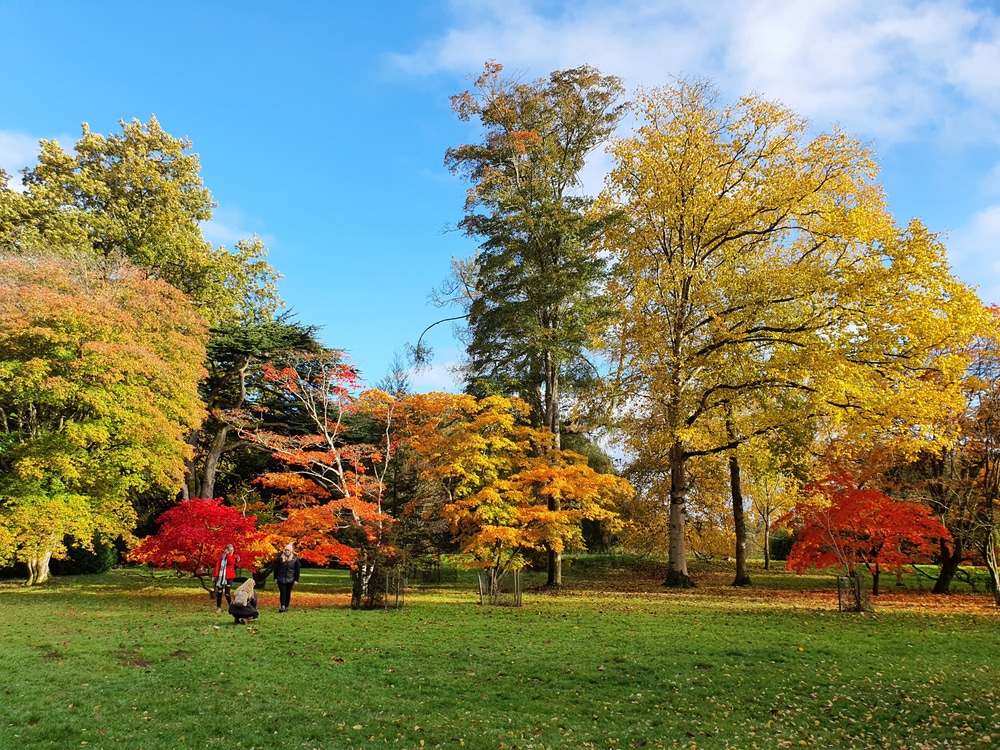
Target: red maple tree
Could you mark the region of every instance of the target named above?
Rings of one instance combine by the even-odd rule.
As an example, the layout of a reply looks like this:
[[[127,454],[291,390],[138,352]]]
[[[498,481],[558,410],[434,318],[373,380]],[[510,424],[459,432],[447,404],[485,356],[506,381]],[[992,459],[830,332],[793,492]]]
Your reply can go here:
[[[208,589],[203,576],[209,575],[227,544],[233,544],[240,558],[238,566],[255,572],[261,562],[274,556],[276,548],[269,534],[257,528],[257,516],[245,516],[235,508],[225,505],[222,498],[205,499],[198,498],[179,502],[159,516],[157,522],[161,526],[156,533],[143,539],[130,553],[129,560],[196,575]]]
[[[287,403],[293,405],[300,422],[294,430],[283,424],[270,429],[255,409],[232,410],[225,416],[245,441],[269,452],[281,469],[263,474],[253,481],[272,496],[282,508],[282,519],[266,528],[276,539],[295,540],[297,554],[304,560],[322,565],[334,562],[350,566],[357,581],[368,582],[375,567],[395,553],[386,533],[395,520],[383,509],[384,476],[393,448],[387,437],[394,401],[379,390],[363,390],[357,372],[336,349],[300,355],[281,367],[265,365],[262,373]],[[382,432],[381,445],[368,441],[372,431]],[[360,606],[363,597],[357,584],[352,606]]]
[[[806,486],[807,499],[800,502],[778,522],[795,530],[796,538],[787,561],[787,567],[801,574],[811,567],[824,568],[840,566],[849,576],[854,573],[858,565],[864,565],[873,575],[873,594],[877,596],[881,569],[896,569],[929,557],[935,552],[938,540],[950,538],[949,532],[924,504],[897,500],[877,490],[858,488],[854,480],[846,474],[836,474]]]

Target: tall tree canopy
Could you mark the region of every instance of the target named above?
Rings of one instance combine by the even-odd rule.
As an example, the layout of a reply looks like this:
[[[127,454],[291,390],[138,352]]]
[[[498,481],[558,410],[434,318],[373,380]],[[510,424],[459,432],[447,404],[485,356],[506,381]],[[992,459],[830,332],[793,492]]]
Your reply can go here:
[[[476,391],[519,395],[531,405],[535,424],[553,433],[552,447],[560,448],[560,388],[564,378],[575,371],[593,377],[581,359],[607,306],[601,292],[606,260],[595,251],[594,239],[606,221],[591,210],[592,201],[581,194],[581,174],[588,155],[609,138],[623,111],[621,81],[588,66],[553,72],[548,78],[526,84],[504,74],[501,64],[490,61],[475,82],[475,89],[452,97],[452,106],[462,121],[478,120],[483,126],[482,141],[447,150],[446,164],[471,182],[461,227],[483,243],[460,286],[468,291],[468,378]],[[559,557],[553,552],[550,562],[549,585],[560,585]]]
[[[186,435],[200,424],[204,410],[197,391],[206,334],[203,320],[186,298],[163,281],[151,280],[130,264],[0,254],[0,526],[13,536],[15,557],[28,564],[32,583],[46,579],[50,557],[64,552],[64,536],[70,535],[86,546],[96,534],[105,539],[130,535],[136,521],[130,495],[158,487],[174,492],[179,488],[187,451]]]
[[[232,250],[213,246],[203,238],[202,224],[212,218],[213,200],[201,177],[199,158],[188,139],[171,137],[153,116],[146,122],[120,122],[121,132],[102,136],[83,124],[82,136],[68,152],[55,141],[41,141],[37,164],[23,171],[23,194],[0,185],[0,247],[19,254],[41,252],[104,259],[125,258],[152,277],[164,280],[187,295],[210,326],[209,378],[201,389],[209,410],[236,405],[245,386],[246,357],[261,359],[290,346],[302,346],[312,333],[303,327],[300,331],[276,314],[283,305],[276,291],[277,274],[267,261],[267,249],[258,237],[241,239]],[[213,417],[188,437],[193,450],[182,491],[185,498],[215,495],[215,480],[224,454],[239,444],[230,438],[227,426]],[[136,503],[162,507],[163,497],[136,497]]]
[[[37,250],[84,253],[106,258],[122,256],[191,296],[210,324],[252,320],[262,315],[268,318],[280,304],[275,285],[277,275],[266,261],[266,249],[258,238],[240,240],[233,252],[214,247],[202,237],[201,222],[211,219],[214,203],[201,178],[199,157],[190,152],[191,141],[171,137],[152,116],[147,123],[121,121],[121,133],[105,136],[91,131],[85,122],[73,152],[64,151],[56,141],[41,141],[37,166],[24,170],[24,194],[0,188],[0,246],[19,253]]]
[[[193,450],[182,492],[185,499],[214,496],[218,474],[236,474],[236,481],[247,478],[235,470],[246,467],[246,450],[254,450],[246,441],[233,434],[224,416],[225,411],[241,408],[248,402],[267,409],[266,420],[272,422],[282,421],[294,407],[278,387],[265,377],[262,365],[276,358],[317,352],[322,348],[316,338],[316,329],[289,320],[286,314],[275,319],[223,326],[212,329],[207,348],[208,377],[203,381],[200,391],[209,416],[205,423],[188,438]]]
[[[709,82],[680,80],[670,86],[642,93],[636,106],[641,125],[634,136],[618,140],[611,149],[615,160],[604,197],[608,210],[620,209],[625,219],[606,232],[604,248],[614,257],[615,275],[610,288],[620,316],[606,334],[607,354],[614,367],[610,396],[617,405],[626,450],[647,466],[658,465],[670,488],[669,584],[687,585],[685,529],[689,458],[734,449],[744,440],[773,430],[790,419],[825,419],[823,429],[833,433],[848,422],[857,441],[893,440],[912,451],[931,436],[927,429],[941,409],[960,407],[959,379],[964,361],[955,353],[968,338],[982,307],[972,292],[950,275],[941,244],[916,221],[902,232],[893,223],[876,180],[874,154],[856,140],[840,132],[813,134],[807,121],[777,104],[752,95],[724,105]]]
[[[580,178],[587,156],[608,138],[622,114],[622,82],[587,66],[552,73],[549,78],[525,84],[503,74],[502,65],[491,61],[475,82],[475,89],[452,97],[452,106],[462,121],[478,120],[483,126],[482,141],[447,150],[446,164],[471,182],[461,228],[482,242],[472,265],[468,328],[470,380],[485,379],[504,392],[516,392],[532,406],[536,422],[557,436],[554,447],[558,448],[560,375],[577,362],[589,341],[602,308],[598,294],[606,263],[595,251],[593,241],[603,222],[588,211],[593,201],[580,194]]]

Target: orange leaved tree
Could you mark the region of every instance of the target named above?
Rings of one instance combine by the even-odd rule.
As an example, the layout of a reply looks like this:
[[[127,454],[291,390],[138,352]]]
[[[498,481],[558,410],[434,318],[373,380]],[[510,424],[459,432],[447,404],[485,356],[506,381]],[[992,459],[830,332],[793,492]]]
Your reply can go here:
[[[500,579],[510,571],[525,566],[528,551],[580,549],[584,546],[581,525],[584,519],[615,524],[617,517],[612,508],[616,499],[627,496],[632,490],[628,482],[617,476],[595,472],[580,455],[570,451],[549,450],[550,433],[525,424],[529,406],[517,399],[493,396],[479,400],[469,395],[433,393],[409,396],[399,405],[398,428],[402,443],[413,461],[420,488],[407,510],[429,520],[438,516],[446,519],[454,538],[471,557],[472,565],[488,571],[491,596],[496,593]]]
[[[294,540],[301,558],[318,564],[337,563],[351,566],[354,583],[352,608],[375,607],[379,598],[376,572],[395,552],[387,537],[393,519],[383,510],[384,476],[392,449],[386,437],[393,406],[392,399],[377,391],[362,392],[358,374],[338,350],[326,350],[313,354],[299,354],[279,366],[272,363],[263,367],[263,375],[286,405],[281,424],[269,423],[261,410],[247,409],[231,411],[227,417],[243,439],[268,452],[280,468],[262,475],[254,481],[283,505],[283,518],[266,529],[279,540]]]
[[[839,566],[849,575],[854,575],[857,565],[864,565],[873,575],[873,595],[878,595],[881,569],[895,569],[933,555],[938,539],[949,537],[949,533],[926,505],[894,499],[879,491],[858,488],[854,480],[845,474],[837,474],[803,488],[809,496],[778,521],[796,529],[796,538],[787,561],[787,567],[801,573],[811,567],[825,568]]]

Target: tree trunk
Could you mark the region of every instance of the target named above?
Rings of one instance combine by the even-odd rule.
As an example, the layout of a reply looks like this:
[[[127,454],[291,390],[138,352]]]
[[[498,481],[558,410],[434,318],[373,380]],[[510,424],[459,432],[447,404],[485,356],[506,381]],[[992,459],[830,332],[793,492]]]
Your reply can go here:
[[[963,547],[960,539],[955,539],[953,548],[949,553],[947,544],[943,539],[941,542],[941,566],[938,578],[932,590],[932,593],[939,594],[945,594],[950,593],[950,585],[957,571],[963,556]]]
[[[191,449],[190,458],[186,459],[184,463],[185,467],[185,474],[183,483],[181,489],[181,499],[187,501],[193,498],[199,497],[197,482],[196,466],[198,445],[202,432],[201,427],[192,431],[188,437],[187,442]]]
[[[220,458],[225,449],[229,425],[214,419],[210,420],[222,425],[212,441],[212,445],[204,459],[204,464],[199,481],[197,469],[198,455],[198,446],[208,421],[199,429],[194,431],[188,440],[193,452],[192,458],[186,462],[186,473],[184,485],[182,489],[182,499],[188,500],[193,497],[212,498],[215,492],[214,487]],[[245,402],[247,394],[246,379],[251,360],[250,355],[243,355],[238,361],[234,370],[223,379],[223,384],[234,377],[238,378],[239,392],[233,408],[241,408]],[[221,383],[215,392],[206,399],[206,408],[209,413],[217,406],[219,394],[223,388]]]
[[[770,564],[770,528],[769,523],[765,522],[764,524],[763,539],[764,570],[769,570]]]
[[[270,560],[269,563],[252,574],[256,587],[262,589],[266,588],[267,581],[276,566],[277,558]]]
[[[729,458],[730,479],[735,535],[736,574],[732,586],[750,586],[752,582],[747,571],[746,528],[744,508],[744,503],[741,486],[741,473],[737,455],[734,450]]]
[[[552,450],[560,450],[561,445],[560,434],[560,419],[558,403],[558,370],[551,352],[544,353],[545,383],[544,405],[545,413],[543,417],[545,425],[552,435]],[[562,584],[562,553],[551,548],[548,553],[548,574],[546,586],[550,588],[560,588]],[[550,495],[548,499],[548,511],[561,511],[561,502]]]
[[[872,595],[877,597],[880,593],[879,582],[880,584],[880,568],[878,564],[873,566],[872,575]]]
[[[49,565],[51,558],[51,551],[47,551],[31,556],[26,561],[28,572],[27,585],[35,585],[43,583],[50,578],[50,570]]]
[[[350,608],[354,610],[371,610],[381,608],[384,604],[384,571],[382,566],[375,561],[360,561],[351,569],[352,593]]]
[[[201,486],[201,497],[208,498],[214,498],[214,486],[218,469],[218,464],[226,444],[229,429],[229,425],[224,424],[216,435],[211,448],[205,458],[205,463]]]
[[[669,587],[690,588],[695,586],[688,574],[686,562],[686,497],[687,493],[686,474],[686,457],[683,446],[679,441],[671,447],[670,454],[671,482],[670,495],[670,512],[668,558],[668,575],[664,585]]]
[[[989,537],[984,555],[990,576],[990,589],[997,606],[1000,607],[1000,550],[998,550],[998,540],[1000,540],[1000,529],[994,529]]]
[[[546,586],[550,588],[560,588],[562,584],[561,569],[562,558],[560,552],[550,549],[548,553],[548,574]],[[550,500],[549,507],[550,510],[559,510],[558,503]]]

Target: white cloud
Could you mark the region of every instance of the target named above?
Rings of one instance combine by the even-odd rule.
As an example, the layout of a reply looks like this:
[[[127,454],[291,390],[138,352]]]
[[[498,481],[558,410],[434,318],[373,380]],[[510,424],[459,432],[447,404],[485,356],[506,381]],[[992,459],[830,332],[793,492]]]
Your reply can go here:
[[[38,145],[38,139],[23,133],[12,131],[0,131],[0,168],[4,169],[12,177],[10,185],[16,189],[21,185],[18,175],[19,170],[32,164],[36,160]]]
[[[865,2],[861,0],[815,0],[809,3],[792,3],[785,0],[761,0],[749,5],[732,29],[734,50],[729,71],[747,71],[736,80],[760,89],[824,123],[837,119],[850,130],[859,130],[883,140],[906,139],[929,127],[948,139],[970,130],[969,112],[986,110],[991,116],[966,135],[982,135],[980,128],[996,123],[1000,108],[992,95],[1000,78],[1000,64],[992,64],[1000,44],[1000,25],[996,16],[957,0]]]
[[[1000,303],[1000,205],[993,205],[973,215],[968,225],[952,233],[947,242],[951,262],[956,273],[968,284],[979,287],[980,298],[986,303]]]
[[[556,3],[527,0],[453,0],[453,26],[412,54],[395,56],[393,62],[408,73],[479,71],[486,57],[495,58],[514,70],[528,70],[535,77],[557,68],[589,63],[625,78],[627,85],[659,85],[673,76],[704,74],[716,79],[730,97],[756,90],[815,120],[822,129],[838,121],[845,129],[884,141],[911,138],[929,129],[947,138],[974,138],[997,132],[1000,121],[1000,18],[995,11],[969,0],[722,0],[717,2],[632,0]]]
[[[411,387],[414,392],[422,393],[431,392],[457,392],[462,388],[456,373],[457,364],[452,362],[431,366],[410,374]]]
[[[39,139],[24,133],[13,131],[0,131],[0,166],[10,171],[26,166],[34,161],[37,154]]]
[[[213,217],[210,221],[201,223],[202,233],[206,240],[215,245],[224,245],[231,250],[240,239],[251,238],[256,234],[268,247],[272,244],[273,238],[247,226],[259,223],[246,216],[237,208],[224,205],[214,208]]]

